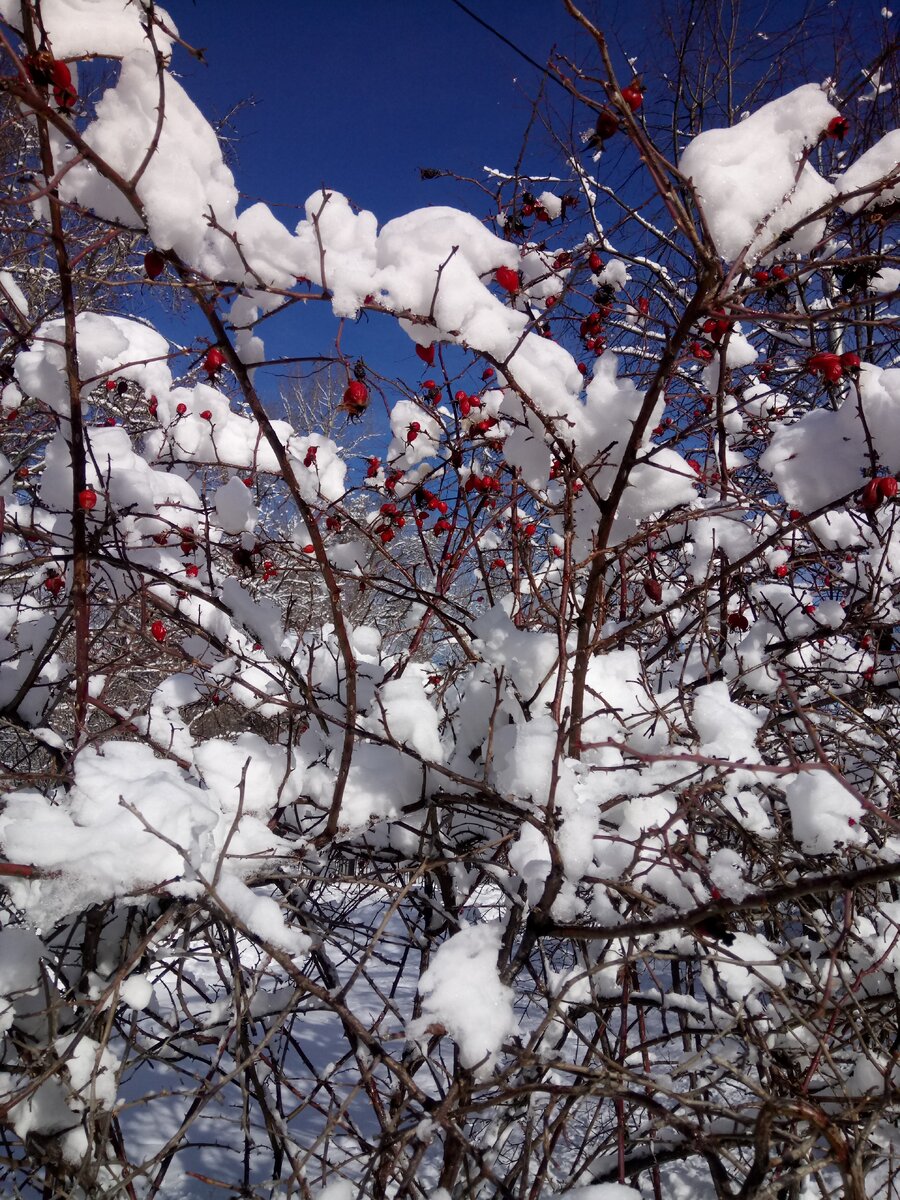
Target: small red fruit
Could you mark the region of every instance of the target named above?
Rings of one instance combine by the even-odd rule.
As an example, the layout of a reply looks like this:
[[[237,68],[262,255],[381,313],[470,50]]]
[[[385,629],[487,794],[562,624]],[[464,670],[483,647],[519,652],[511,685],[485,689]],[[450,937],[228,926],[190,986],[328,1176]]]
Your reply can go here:
[[[602,141],[612,137],[619,129],[619,118],[611,109],[602,109],[598,115],[595,130],[595,136]]]
[[[835,116],[829,123],[826,129],[827,136],[842,141],[849,131],[850,123],[849,119],[844,116]]]
[[[774,573],[778,578],[785,578],[788,574],[788,568],[786,564],[781,564],[775,568]]]
[[[60,575],[52,575],[44,581],[43,587],[50,592],[54,597],[57,596],[64,586],[64,578]]]
[[[150,631],[154,639],[159,643],[165,642],[167,635],[167,630],[165,625],[161,620],[157,620],[152,623]]]
[[[420,359],[429,366],[434,365],[435,353],[435,347],[433,343],[428,346],[416,345],[415,352]]]
[[[340,408],[348,413],[351,418],[359,417],[366,408],[369,400],[369,390],[366,384],[359,380],[352,380],[345,390]]]
[[[178,403],[176,407],[176,412],[179,416],[183,416],[187,411],[187,405],[184,403]]]
[[[878,490],[881,498],[886,500],[895,498],[898,493],[898,480],[893,476],[885,476],[878,479]]]
[[[199,568],[196,564],[190,563],[185,568],[185,573],[190,578],[196,578],[199,573]]]
[[[199,414],[201,418],[208,421],[212,421],[212,414],[211,410],[206,409],[208,410],[204,410]]]
[[[97,494],[93,488],[88,487],[79,492],[78,497],[78,503],[80,508],[85,511],[90,511],[94,509],[97,503]]]
[[[73,108],[77,99],[77,92],[73,84],[70,70],[67,64],[61,61],[53,61],[50,69],[50,73],[53,84],[54,97],[60,109],[67,112]]]
[[[213,346],[207,352],[202,366],[210,378],[214,377],[225,363],[225,358],[224,354],[220,348]]]
[[[658,604],[661,602],[663,593],[661,584],[656,580],[648,576],[643,579],[643,584],[646,595],[653,603]]]
[[[622,90],[622,98],[626,101],[632,112],[636,112],[641,108],[643,101],[643,92],[639,83],[635,81]]]
[[[520,292],[521,283],[519,273],[511,268],[505,266],[501,266],[494,271],[494,278],[497,283],[511,295],[516,295]]]
[[[871,479],[865,486],[862,493],[861,504],[862,509],[866,511],[873,511],[878,507],[881,501],[881,479]]]
[[[733,612],[728,614],[726,621],[729,628],[733,630],[738,630],[744,632],[749,628],[749,621],[746,616],[738,612]]]
[[[149,279],[154,280],[162,274],[165,268],[165,261],[162,255],[156,250],[149,250],[144,257],[144,267],[145,273]]]
[[[858,354],[852,351],[841,354],[840,361],[843,371],[849,374],[860,371],[861,361]]]
[[[592,251],[589,256],[588,263],[591,272],[596,273],[603,269],[603,261],[601,256],[597,251]]]

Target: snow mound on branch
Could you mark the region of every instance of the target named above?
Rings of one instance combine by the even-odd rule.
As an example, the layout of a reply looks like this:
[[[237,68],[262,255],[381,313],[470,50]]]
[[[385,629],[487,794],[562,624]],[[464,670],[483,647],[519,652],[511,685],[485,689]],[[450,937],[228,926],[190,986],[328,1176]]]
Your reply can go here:
[[[459,342],[466,342],[503,359],[513,347],[512,337],[526,326],[527,316],[509,308],[493,294],[482,280],[501,265],[516,269],[519,264],[518,251],[485,228],[474,216],[451,208],[437,207],[418,210],[388,222],[378,236],[378,285],[387,304],[400,311],[408,310],[426,317],[433,311],[433,324]]]
[[[722,990],[733,1003],[744,1005],[751,1014],[762,1011],[763,1003],[759,995],[785,986],[786,980],[777,955],[763,938],[742,932],[735,932],[730,945],[717,944],[701,970],[701,979],[707,992],[715,998]],[[710,966],[714,962],[715,970]]]
[[[878,142],[859,157],[835,182],[837,193],[843,197],[863,188],[872,190],[868,194],[841,201],[845,212],[854,214],[865,208],[872,208],[888,204],[900,198],[900,130],[892,130],[883,136]],[[890,177],[893,182],[887,186],[881,187],[877,185]]]
[[[0,842],[9,860],[31,864],[49,876],[41,881],[9,881],[15,900],[35,926],[47,928],[69,914],[114,897],[154,895],[161,889],[177,896],[201,896],[216,877],[227,905],[245,919],[248,928],[290,952],[302,952],[307,940],[275,920],[275,902],[253,894],[241,880],[252,868],[252,856],[276,856],[284,843],[257,817],[239,811],[241,774],[236,760],[230,795],[218,771],[214,790],[203,790],[171,761],[156,758],[149,747],[135,742],[106,743],[102,750],[87,748],[77,758],[74,788],[51,798],[25,791],[7,794],[0,824]]]
[[[144,27],[147,17],[146,6],[136,0],[42,0],[40,11],[42,25],[55,58],[64,59],[88,52],[102,56],[120,57],[146,45],[147,39]],[[21,30],[21,0],[0,0],[0,17]],[[159,27],[154,27],[154,42],[165,55],[171,51],[172,41]],[[176,27],[167,12],[155,5],[155,17],[173,31]]]
[[[442,944],[419,981],[419,992],[423,1000],[422,1015],[408,1026],[407,1033],[412,1040],[427,1037],[429,1025],[441,1025],[458,1044],[462,1067],[488,1069],[506,1039],[516,1030],[517,1024],[513,1009],[513,991],[500,981],[497,964],[502,938],[502,927],[497,923],[467,926]]]
[[[15,999],[17,995],[30,989],[37,983],[40,962],[46,953],[45,947],[35,933],[18,928],[8,928],[0,931],[0,1036],[10,1028],[14,1017],[14,1005],[5,998]]]
[[[857,844],[868,840],[859,823],[864,813],[859,800],[836,778],[822,769],[802,773],[785,788],[785,796],[790,811],[794,839],[799,842],[804,853],[816,855],[832,853],[840,844]]]
[[[761,468],[770,473],[788,505],[810,512],[861,488],[870,469],[869,451],[855,396],[849,395],[836,412],[820,409],[808,414],[792,425],[778,425],[769,447],[759,460]],[[880,463],[894,472],[900,469],[900,369],[880,369],[872,364],[862,364],[859,387],[868,430]],[[822,463],[828,463],[828,471],[822,470]]]
[[[211,227],[211,218],[228,231],[235,223],[238,194],[231,171],[225,166],[215,132],[178,82],[168,72],[164,76],[164,119],[160,127],[161,83],[153,53],[141,48],[124,57],[118,82],[96,104],[96,116],[84,132],[84,140],[115,171],[130,182],[142,166],[159,133],[155,147],[135,187],[143,213],[136,211],[123,192],[87,162],[76,162],[60,181],[60,194],[64,200],[77,200],[100,216],[136,228],[146,223],[148,234],[158,249],[174,249],[181,257],[207,274],[218,276],[228,264],[234,264],[232,274],[244,275],[233,247],[223,235]],[[66,153],[75,159],[74,147]]]
[[[840,115],[818,84],[807,84],[757,110],[734,127],[704,131],[687,146],[679,161],[680,172],[692,180],[718,252],[725,260],[735,261],[748,246],[747,262],[755,262],[788,228],[807,217],[835,195],[835,188],[806,163],[799,167],[806,149],[816,144],[832,118]],[[778,253],[809,252],[824,233],[824,220],[809,221],[780,248]]]
[[[167,392],[172,382],[168,361],[169,343],[157,331],[138,321],[123,317],[84,312],[75,318],[82,395],[86,395],[96,386],[98,381],[115,373],[116,378],[133,381],[149,393]],[[16,356],[15,374],[20,387],[29,395],[41,400],[61,416],[68,416],[69,398],[66,371],[65,322],[59,319],[43,323],[35,333],[31,347]]]

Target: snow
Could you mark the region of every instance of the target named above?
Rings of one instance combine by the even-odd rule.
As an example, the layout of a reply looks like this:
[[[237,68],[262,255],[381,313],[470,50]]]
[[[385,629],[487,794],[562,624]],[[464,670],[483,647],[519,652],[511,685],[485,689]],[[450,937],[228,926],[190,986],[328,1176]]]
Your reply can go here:
[[[867,835],[859,823],[863,815],[862,805],[845,784],[823,769],[803,772],[785,787],[785,797],[790,813],[793,836],[805,854],[816,855],[833,853],[840,845],[860,844],[867,841]]]
[[[900,197],[900,130],[891,130],[852,163],[850,167],[835,179],[836,192],[842,199],[842,206],[847,213],[855,214],[865,208],[875,208],[891,203]],[[860,190],[863,194],[854,196]]]
[[[260,914],[253,910],[252,895],[237,877],[252,869],[246,855],[278,853],[283,844],[255,816],[238,813],[239,794],[202,791],[172,762],[156,757],[148,746],[135,742],[109,742],[101,749],[88,748],[78,756],[74,787],[69,794],[49,799],[35,792],[8,793],[0,820],[0,844],[11,861],[33,864],[55,875],[41,883],[10,881],[10,890],[36,925],[48,925],[86,906],[114,896],[141,896],[161,886],[177,895],[198,895],[201,877],[211,880],[226,866],[219,883],[248,917],[246,924],[259,921],[270,941],[277,924],[284,945],[293,937],[259,899]],[[230,860],[220,860],[227,841]]]
[[[41,21],[56,59],[65,59],[82,55],[88,47],[96,55],[104,57],[120,57],[146,46],[147,40],[144,24],[146,17],[144,5],[133,0],[41,0]],[[0,15],[14,26],[21,28],[21,0],[1,0]],[[171,51],[172,39],[157,25],[154,29],[154,41],[161,52],[166,55]],[[155,5],[156,19],[174,32],[178,30],[165,9]]]
[[[498,923],[467,926],[441,944],[419,981],[419,992],[422,998],[422,1014],[407,1027],[407,1036],[415,1040],[426,1039],[429,1025],[441,1025],[458,1044],[461,1064],[467,1068],[479,1068],[481,1074],[488,1071],[506,1039],[512,1035],[517,1026],[512,1004],[513,991],[501,982],[497,970],[497,960],[503,931]]]
[[[94,119],[83,132],[84,139],[95,152],[125,179],[131,179],[147,161],[135,188],[142,209],[137,212],[125,195],[89,163],[75,161],[61,181],[60,192],[64,200],[76,200],[102,217],[136,228],[145,223],[150,239],[161,250],[173,249],[184,259],[209,275],[218,276],[236,261],[232,245],[209,224],[211,214],[225,230],[234,225],[238,195],[231,172],[224,163],[218,140],[209,124],[172,74],[165,74],[163,88],[153,53],[141,47],[124,56],[118,81],[97,101]],[[162,93],[165,116],[160,129],[159,110]],[[146,158],[158,134],[155,152]],[[63,162],[75,153],[62,154]]]
[[[824,232],[824,220],[805,220],[835,195],[835,188],[821,177],[808,162],[802,162],[805,151],[817,143],[832,118],[839,115],[819,85],[809,83],[765,105],[730,128],[704,131],[691,141],[682,154],[678,165],[680,172],[694,183],[717,250],[723,258],[733,262],[745,252],[748,263],[773,257],[781,234],[801,221],[803,226],[776,250],[778,254],[809,252]]]

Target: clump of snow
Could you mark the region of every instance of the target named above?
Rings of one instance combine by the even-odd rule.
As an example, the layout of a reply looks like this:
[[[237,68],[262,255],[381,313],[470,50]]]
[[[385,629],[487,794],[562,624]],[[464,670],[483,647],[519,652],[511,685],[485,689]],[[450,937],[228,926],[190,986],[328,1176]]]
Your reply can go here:
[[[836,192],[842,197],[842,208],[853,215],[864,208],[875,208],[891,203],[900,197],[900,180],[897,175],[900,164],[900,130],[891,130],[865,152],[843,173],[835,181]],[[851,195],[861,189],[863,194],[856,196]]]
[[[805,151],[817,143],[832,118],[839,115],[819,85],[809,83],[765,105],[733,127],[705,131],[692,140],[681,156],[678,169],[694,183],[717,249],[722,257],[733,262],[748,248],[747,261],[754,262],[765,252],[769,254],[782,233],[831,199],[836,190],[807,163],[800,165]],[[808,252],[823,235],[824,219],[806,222],[784,245],[779,246],[778,253]]]
[[[785,789],[785,796],[791,816],[793,836],[799,842],[804,853],[816,855],[832,853],[841,845],[859,844],[867,841],[867,836],[859,823],[863,815],[862,804],[833,774],[823,770],[812,770],[800,773]]]
[[[134,227],[146,224],[150,238],[159,249],[173,249],[184,259],[215,278],[236,258],[233,245],[210,225],[210,213],[226,230],[234,225],[238,195],[231,172],[226,166],[214,131],[177,80],[164,73],[165,116],[156,147],[136,185],[143,212],[135,212],[125,194],[87,162],[78,162],[74,149],[68,152],[74,163],[61,179],[60,192],[65,200],[76,200],[102,217]],[[119,79],[96,104],[95,116],[82,135],[95,152],[123,177],[129,180],[143,163],[159,128],[160,78],[154,54],[147,47],[124,56]]]
[[[408,1037],[415,1039],[426,1037],[430,1025],[442,1025],[459,1046],[461,1064],[466,1068],[489,1067],[507,1039],[518,1027],[512,1007],[513,991],[498,978],[497,961],[502,939],[502,927],[497,923],[466,926],[440,946],[419,982],[419,992],[423,1001],[421,1016],[407,1027]]]

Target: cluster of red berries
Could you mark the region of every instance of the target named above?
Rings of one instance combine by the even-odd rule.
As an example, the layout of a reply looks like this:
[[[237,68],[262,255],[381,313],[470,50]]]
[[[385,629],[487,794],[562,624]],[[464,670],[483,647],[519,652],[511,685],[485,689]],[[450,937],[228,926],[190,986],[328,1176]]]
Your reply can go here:
[[[870,480],[865,486],[862,493],[861,502],[862,509],[866,511],[872,511],[878,508],[882,502],[896,498],[898,491],[898,480],[893,476],[880,476]]]
[[[830,383],[837,382],[846,375],[854,375],[859,372],[861,361],[859,355],[854,352],[846,352],[840,355],[828,352],[820,352],[811,356],[806,364],[806,372],[814,375],[821,374],[826,381]]]
[[[69,66],[63,61],[54,59],[46,48],[24,58],[24,64],[30,80],[37,87],[44,89],[52,86],[54,97],[59,108],[64,112],[70,112],[74,107],[77,100],[77,91],[74,86]]]

